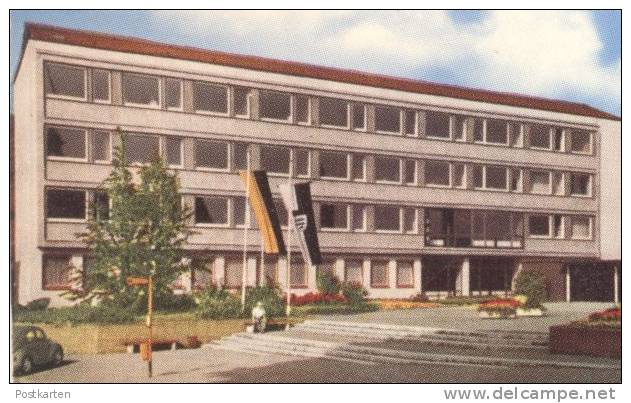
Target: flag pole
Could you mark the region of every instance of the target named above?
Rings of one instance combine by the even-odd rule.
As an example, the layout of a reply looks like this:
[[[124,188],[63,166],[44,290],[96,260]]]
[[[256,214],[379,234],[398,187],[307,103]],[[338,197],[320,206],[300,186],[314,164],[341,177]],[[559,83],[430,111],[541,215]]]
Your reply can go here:
[[[292,211],[286,209],[288,218],[287,245],[286,278],[287,299],[286,304],[286,316],[289,317],[291,312],[291,286],[290,281],[291,259],[291,238],[293,222],[293,216]],[[293,150],[290,151],[289,172],[288,179],[289,189],[290,195],[293,195],[292,181],[293,171]]]
[[[249,196],[250,196],[250,157],[249,152],[246,155],[246,164],[247,172],[246,177],[245,212],[244,216],[243,249],[243,258],[242,277],[241,281],[242,285],[241,290],[241,311],[244,312],[245,308],[246,287],[247,277],[247,254],[248,232],[250,221]]]

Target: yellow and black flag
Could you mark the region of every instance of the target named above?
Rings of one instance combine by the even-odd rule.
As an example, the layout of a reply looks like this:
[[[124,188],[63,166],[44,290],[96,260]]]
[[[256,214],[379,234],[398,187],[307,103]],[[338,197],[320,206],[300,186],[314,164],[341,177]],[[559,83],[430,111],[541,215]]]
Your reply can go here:
[[[276,209],[272,197],[266,172],[257,170],[248,173],[248,171],[240,171],[241,178],[249,192],[249,201],[254,213],[259,229],[260,229],[265,253],[285,255],[286,251]]]

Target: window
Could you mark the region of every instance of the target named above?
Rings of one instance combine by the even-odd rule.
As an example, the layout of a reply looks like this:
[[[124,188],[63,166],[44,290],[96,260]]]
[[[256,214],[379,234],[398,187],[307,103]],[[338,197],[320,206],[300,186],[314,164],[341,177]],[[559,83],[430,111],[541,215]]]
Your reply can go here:
[[[140,106],[147,106],[155,108],[160,108],[160,80],[156,77],[124,73],[122,77],[122,86],[123,100],[124,104]]]
[[[110,132],[100,130],[96,130],[92,132],[92,154],[94,162],[109,162],[111,159],[111,143]]]
[[[348,105],[347,101],[338,99],[328,98],[320,98],[319,107],[319,112],[320,124],[326,126],[340,127],[344,128],[348,127]]]
[[[570,187],[571,191],[570,194],[574,196],[591,196],[591,177],[589,174],[571,173],[570,180]]]
[[[76,159],[86,159],[86,130],[81,129],[54,127],[49,127],[47,130],[47,157],[56,157]]]
[[[416,136],[417,130],[417,124],[416,111],[407,110],[404,112],[405,120],[405,134],[408,136]]]
[[[169,166],[179,167],[182,166],[182,143],[181,139],[172,137],[167,137],[165,140],[165,155],[166,161]]]
[[[529,234],[533,236],[550,237],[550,221],[549,216],[545,215],[530,215],[529,218]]]
[[[294,149],[294,158],[295,164],[296,176],[303,177],[309,177],[310,173],[310,155],[308,150],[302,149]]]
[[[366,119],[365,104],[352,104],[352,121],[354,130],[366,130]]]
[[[352,179],[354,180],[365,181],[365,156],[356,154],[352,155]]]
[[[47,95],[51,95],[86,100],[86,70],[82,68],[50,63],[44,64],[45,76],[45,91]]]
[[[246,201],[245,197],[236,197],[232,199],[233,215],[234,224],[237,226],[244,226],[246,222]]]
[[[592,239],[592,232],[591,217],[583,216],[571,216],[571,223],[572,239]]]
[[[110,94],[110,74],[107,70],[93,69],[92,72],[92,97],[95,102],[104,103],[109,103],[111,99]]]
[[[530,189],[531,193],[550,194],[551,190],[550,175],[550,171],[530,171]]]
[[[282,199],[276,198],[274,198],[273,201],[274,206],[281,226],[286,227],[288,226],[288,214]]]
[[[352,220],[351,225],[353,231],[361,232],[366,230],[365,221],[365,207],[361,205],[352,205]]]
[[[259,91],[259,109],[260,117],[264,119],[283,121],[291,121],[291,98],[290,94],[272,91]]]
[[[98,191],[94,193],[94,194],[93,217],[102,220],[108,220],[109,218],[110,202],[107,193],[102,191]]]
[[[431,137],[447,139],[450,138],[450,118],[448,114],[439,112],[428,111],[426,114],[426,123],[425,132],[426,136]]]
[[[548,126],[540,125],[532,125],[530,128],[530,134],[529,132],[530,140],[530,145],[532,148],[547,149],[551,149],[551,142],[550,129]]]
[[[561,128],[555,128],[553,134],[554,132],[553,141],[553,149],[556,151],[561,151],[561,152],[565,151],[565,133],[563,129]]]
[[[400,159],[388,157],[376,156],[375,159],[375,181],[387,182],[400,183],[401,179],[401,168]]]
[[[232,289],[241,287],[242,281],[243,262],[241,257],[230,256],[225,259],[225,271],[224,280],[225,288]]]
[[[228,224],[228,199],[224,197],[195,197],[195,224],[220,224],[224,225]]]
[[[320,220],[321,228],[338,229],[348,229],[348,206],[343,204],[320,204]]]
[[[160,152],[159,141],[159,137],[149,135],[131,134],[126,136],[125,155],[128,164],[141,164],[148,163],[159,158]]]
[[[375,216],[374,214],[375,228],[376,230],[387,231],[395,231],[399,232],[401,229],[401,223],[400,210],[398,207],[386,206],[375,206]]]
[[[452,118],[453,125],[452,129],[453,133],[453,138],[457,141],[464,141],[467,129],[467,117],[458,115]]]
[[[62,219],[80,219],[82,220],[86,218],[86,193],[84,190],[48,189],[46,193],[46,204],[47,218]]]
[[[250,114],[250,107],[249,103],[250,93],[251,90],[249,88],[241,87],[234,87],[233,92],[234,114],[239,117],[248,117]]]
[[[552,172],[552,193],[555,195],[564,195],[565,192],[564,173],[560,172]]]
[[[388,278],[388,261],[384,260],[372,260],[371,263],[371,287],[376,288],[387,288],[389,283]]]
[[[233,143],[233,162],[235,170],[248,170],[248,144],[244,143]]]
[[[592,137],[590,132],[579,130],[572,130],[571,135],[571,152],[575,153],[592,154]]]
[[[193,106],[195,111],[200,112],[205,112],[227,114],[228,112],[228,94],[227,87],[201,82],[193,82]]]
[[[310,108],[310,100],[308,96],[300,95],[296,95],[295,100],[296,98],[296,122],[300,124],[309,125],[310,123],[310,115],[311,117]]]
[[[485,187],[488,189],[492,189],[507,190],[507,168],[501,167],[485,166],[486,173],[485,176],[486,176]]]
[[[397,261],[396,272],[396,283],[398,288],[410,288],[414,287],[414,269],[412,261]]]
[[[228,169],[228,144],[229,143],[197,139],[195,146],[195,159],[197,167],[216,169]]]
[[[511,183],[510,190],[516,192],[521,192],[523,187],[522,183],[522,170],[520,169],[511,169]]]
[[[441,186],[449,186],[450,182],[449,163],[441,161],[433,161],[425,161],[425,181],[426,185]]]
[[[182,87],[183,85],[182,80],[170,78],[165,78],[165,98],[166,108],[170,110],[182,110]]]
[[[404,232],[412,234],[417,233],[417,217],[415,208],[404,208],[403,212],[404,218]]]
[[[553,224],[554,238],[562,239],[564,236],[564,226],[563,217],[560,215],[553,215]]]
[[[509,122],[508,127],[509,132],[511,137],[511,146],[516,147],[523,147],[523,140],[522,125],[518,123],[514,122]]]
[[[414,160],[405,160],[405,183],[413,185],[416,184],[416,161]]]
[[[290,154],[290,149],[286,148],[267,146],[260,146],[260,159],[261,169],[270,172],[268,173],[289,174]]]
[[[482,189],[483,187],[484,173],[484,167],[480,165],[474,165],[473,168],[473,185],[474,189]]]
[[[264,259],[262,263],[262,276],[261,280],[262,284],[268,285],[272,285],[277,283],[278,275],[278,256],[273,256],[267,255]]]
[[[494,144],[500,144],[504,145],[508,144],[508,134],[507,129],[508,127],[506,121],[494,119],[487,119],[486,142]]]
[[[474,121],[473,134],[474,142],[484,142],[484,129],[485,123],[483,119],[477,119],[477,117]]]
[[[452,163],[452,184],[454,187],[461,188],[465,187],[465,165],[461,163]]]
[[[71,287],[71,276],[74,269],[72,262],[72,255],[64,255],[62,256],[43,256],[42,279],[42,288],[46,290],[66,289]]]
[[[321,151],[320,156],[319,167],[320,177],[327,178],[335,178],[348,179],[348,156],[347,154],[332,152],[327,152]]]
[[[396,133],[398,134],[401,133],[401,113],[398,108],[381,106],[375,106],[375,129],[377,132]]]
[[[290,287],[298,287],[302,288],[307,286],[307,268],[303,260],[298,258],[296,259],[292,258],[290,266]]]
[[[214,260],[210,259],[197,259],[193,261],[193,268],[191,274],[191,282],[192,288],[196,290],[205,288],[209,287],[213,284],[214,264]]]
[[[362,271],[363,262],[360,260],[351,260],[345,260],[345,274],[344,281],[348,283],[357,284],[361,285],[363,282],[363,276]]]

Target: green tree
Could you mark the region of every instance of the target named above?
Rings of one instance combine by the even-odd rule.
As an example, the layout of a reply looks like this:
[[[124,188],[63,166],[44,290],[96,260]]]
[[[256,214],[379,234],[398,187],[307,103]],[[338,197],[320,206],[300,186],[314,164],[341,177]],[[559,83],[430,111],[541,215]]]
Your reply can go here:
[[[87,233],[79,235],[88,245],[94,260],[82,274],[82,287],[71,292],[70,298],[91,301],[95,298],[140,311],[146,306],[146,287],[129,287],[126,283],[127,277],[146,277],[153,273],[155,302],[169,297],[171,293],[169,286],[187,267],[182,261],[182,247],[191,233],[185,224],[191,213],[190,207],[182,205],[177,176],[168,171],[162,158],[158,157],[149,164],[141,167],[135,173],[126,165],[125,151],[126,135],[119,130],[122,145],[114,150],[112,172],[99,189],[108,195],[109,208],[101,203],[92,203]]]

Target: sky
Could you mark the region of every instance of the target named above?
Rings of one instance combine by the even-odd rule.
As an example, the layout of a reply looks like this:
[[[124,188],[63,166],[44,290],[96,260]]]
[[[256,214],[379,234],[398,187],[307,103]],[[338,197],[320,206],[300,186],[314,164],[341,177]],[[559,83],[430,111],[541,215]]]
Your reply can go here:
[[[503,91],[583,103],[621,116],[621,11],[439,11],[136,11],[79,11],[10,11],[10,57],[12,78],[19,59],[24,23],[28,21],[143,38],[168,43],[317,64],[475,88]]]

